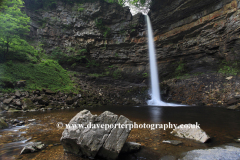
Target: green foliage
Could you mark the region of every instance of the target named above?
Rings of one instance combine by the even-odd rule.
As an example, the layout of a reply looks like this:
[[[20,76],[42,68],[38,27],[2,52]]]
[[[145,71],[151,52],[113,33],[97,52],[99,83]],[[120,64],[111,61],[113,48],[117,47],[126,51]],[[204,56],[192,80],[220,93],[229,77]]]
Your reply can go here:
[[[112,75],[114,79],[118,79],[122,77],[121,73],[122,72],[118,69],[114,71]]]
[[[115,53],[115,57],[119,57],[118,53]]]
[[[128,31],[123,29],[119,31],[120,35],[125,35],[127,32]]]
[[[62,51],[59,47],[55,47],[57,48],[53,49],[51,55],[49,55],[49,58],[53,59],[57,61],[61,64],[67,64],[82,63],[87,62],[87,60],[85,55],[82,55],[82,53],[86,53],[87,51],[86,49],[76,50],[76,49],[71,47],[66,49],[74,52],[74,54],[72,55],[67,55],[66,53],[62,52]]]
[[[45,17],[44,18],[38,21],[38,22],[41,26],[41,28],[45,28],[46,25],[49,20],[49,18]],[[53,20],[55,20],[57,18],[55,17]]]
[[[184,63],[181,62],[183,61],[180,61],[177,68],[175,70],[176,73],[180,73],[184,71]]]
[[[99,62],[98,64],[95,60],[91,60],[87,59],[88,62],[87,63],[86,67],[89,67],[87,68],[92,67],[98,67],[99,66]]]
[[[103,34],[104,38],[107,38],[111,33],[111,29],[103,24],[102,19],[96,19],[95,21],[95,25]]]
[[[148,77],[148,73],[144,73],[142,74],[143,78],[147,78]]]
[[[87,50],[85,49],[80,49],[82,50],[78,50],[77,53],[78,54],[87,53]]]
[[[4,84],[2,84],[4,79],[8,79],[9,81],[14,82],[21,80],[26,80],[26,86],[25,90],[33,90],[37,89],[48,88],[54,91],[58,90],[68,92],[74,90],[73,84],[68,75],[68,72],[61,67],[57,62],[57,61],[47,59],[38,64],[34,64],[28,63],[30,64],[22,63],[13,63],[10,61],[6,63],[0,65],[1,70],[2,68],[2,72],[0,72],[0,83],[1,87]]]
[[[94,74],[88,74],[88,76],[94,77],[98,77],[96,78],[104,76],[104,74],[92,73]]]
[[[31,47],[25,39],[24,41],[24,36],[27,35],[30,30],[29,28],[30,26],[30,18],[24,13],[20,10],[24,7],[24,2],[21,0],[9,0],[4,2],[2,6],[0,6],[1,13],[0,14],[0,20],[1,24],[0,29],[0,46],[1,46],[0,50],[3,54],[4,58],[6,58],[6,55],[10,52],[18,52],[36,54],[33,52],[36,52],[32,46]]]
[[[173,65],[177,65],[177,68],[176,66],[175,70],[170,77],[173,78],[182,79],[183,78],[187,78],[185,77],[189,75],[187,74],[186,73],[186,68],[184,62],[181,60],[175,63],[173,63]]]
[[[82,8],[83,4],[78,4],[78,10],[77,8],[78,12],[83,12],[84,10],[83,6]]]
[[[116,66],[112,65],[110,66],[107,67],[109,68],[114,68]]]
[[[74,63],[70,66],[73,68],[78,64],[76,63]]]
[[[186,73],[187,74],[178,75],[174,78],[178,79],[186,79],[191,77],[191,75]]]
[[[220,68],[218,72],[220,73],[234,75],[238,75],[236,74],[240,72],[239,66],[240,68],[240,63],[236,61],[234,62],[228,62],[224,60],[220,66]]]
[[[71,29],[72,28],[72,24],[62,24],[63,29],[64,31],[68,29]]]
[[[84,8],[78,8],[79,13],[80,12],[83,12],[84,10]]]

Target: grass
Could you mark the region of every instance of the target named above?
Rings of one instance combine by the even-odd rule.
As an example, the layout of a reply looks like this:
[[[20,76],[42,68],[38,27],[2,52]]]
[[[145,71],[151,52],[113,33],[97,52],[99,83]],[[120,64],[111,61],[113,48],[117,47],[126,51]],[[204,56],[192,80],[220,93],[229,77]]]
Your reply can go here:
[[[33,90],[47,88],[54,91],[61,91],[66,92],[75,91],[74,85],[69,76],[67,71],[60,66],[57,61],[47,59],[37,64],[27,63],[12,63],[10,60],[9,62],[0,64],[0,86],[4,85],[3,84],[3,81],[10,81],[14,83],[15,82],[21,80],[26,80],[26,86],[23,90]],[[10,91],[10,89],[6,88],[5,89],[1,88],[0,87],[0,91],[4,92],[5,91]]]
[[[222,65],[221,63],[220,68],[218,72],[220,73],[232,75],[238,75],[236,74],[240,72],[239,66],[240,64],[240,62],[234,61],[236,62],[230,62],[222,61]]]
[[[95,77],[99,78],[97,77],[103,77],[105,75],[103,74],[94,73],[92,74],[88,74],[88,76]]]

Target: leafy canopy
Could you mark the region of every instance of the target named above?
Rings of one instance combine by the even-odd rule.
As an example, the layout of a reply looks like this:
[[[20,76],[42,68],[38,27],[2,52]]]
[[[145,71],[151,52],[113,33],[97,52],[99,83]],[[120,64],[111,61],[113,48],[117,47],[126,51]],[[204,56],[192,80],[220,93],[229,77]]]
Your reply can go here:
[[[6,54],[8,53],[10,49],[13,51],[17,51],[30,52],[34,51],[34,48],[27,43],[24,39],[23,37],[29,33],[30,29],[29,30],[30,24],[30,17],[29,17],[24,13],[20,10],[24,7],[24,2],[21,0],[8,0],[3,2],[2,6],[0,6],[0,23],[1,21],[0,30],[0,36],[1,50]]]

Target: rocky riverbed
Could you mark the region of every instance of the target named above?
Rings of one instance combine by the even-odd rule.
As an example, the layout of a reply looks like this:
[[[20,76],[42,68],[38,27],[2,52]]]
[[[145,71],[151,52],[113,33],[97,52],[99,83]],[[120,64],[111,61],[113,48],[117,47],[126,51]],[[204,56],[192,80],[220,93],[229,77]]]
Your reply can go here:
[[[239,118],[239,113],[231,110],[227,110],[223,108],[205,107],[175,107],[171,108],[167,107],[163,108],[155,107],[111,106],[107,107],[98,107],[89,109],[93,114],[97,114],[99,115],[106,110],[116,113],[118,115],[123,115],[127,117],[132,121],[140,124],[147,123],[145,124],[155,123],[168,124],[168,122],[179,124],[193,123],[198,122],[200,126],[212,139],[208,142],[203,144],[199,143],[194,140],[178,138],[170,134],[173,129],[162,130],[164,129],[158,129],[152,130],[145,128],[133,128],[126,142],[136,142],[141,144],[142,148],[139,153],[119,155],[119,159],[138,159],[142,157],[143,159],[158,160],[165,157],[170,157],[179,158],[183,157],[182,153],[198,149],[209,149],[221,145],[226,145],[230,143],[236,143],[236,139],[239,137],[240,131],[238,127],[240,123]],[[64,128],[57,128],[56,125],[58,122],[67,123],[82,109],[77,109],[54,110],[44,112],[4,113],[5,119],[11,128],[5,129],[0,131],[1,159],[19,158],[26,159],[50,159],[70,159],[72,160],[80,158],[68,153],[64,153],[60,140]],[[44,143],[46,147],[41,151],[19,155],[24,146],[31,142],[40,142]],[[163,142],[170,140],[181,141],[181,144],[175,145],[177,146]],[[21,126],[17,126],[15,122],[26,122]],[[233,152],[238,152],[235,148]]]

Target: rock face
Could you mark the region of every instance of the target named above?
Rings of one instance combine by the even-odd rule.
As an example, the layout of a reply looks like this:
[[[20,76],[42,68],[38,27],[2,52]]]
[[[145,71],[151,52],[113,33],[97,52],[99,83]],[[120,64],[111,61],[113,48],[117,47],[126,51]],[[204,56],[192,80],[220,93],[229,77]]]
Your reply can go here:
[[[180,128],[180,127],[175,129],[170,133],[173,134],[175,136],[182,138],[184,138],[193,139],[202,143],[204,143],[209,139],[211,138],[200,128]]]
[[[121,128],[122,127],[116,128],[112,128],[114,124],[119,124],[123,125],[128,124],[132,124],[132,121],[123,116],[118,117],[116,114],[106,111],[99,116],[93,115],[88,110],[84,110],[80,112],[74,117],[73,117],[69,123],[70,126],[78,125],[79,124],[83,125],[81,128],[80,126],[67,128],[62,132],[61,142],[64,148],[64,151],[73,153],[82,156],[86,156],[94,158],[94,157],[98,156],[102,157],[106,159],[116,159],[121,150],[131,130],[127,127]],[[112,125],[112,127],[106,127],[108,126]]]
[[[147,44],[144,19],[143,15],[139,14],[132,17],[128,8],[123,8],[115,4],[111,4],[101,0],[92,3],[88,2],[82,4],[82,11],[77,10],[79,4],[67,5],[59,1],[55,8],[46,10],[42,9],[35,12],[31,11],[28,5],[32,0],[25,0],[26,4],[26,11],[31,19],[31,37],[42,44],[48,54],[52,54],[55,50],[59,48],[67,55],[76,55],[78,50],[86,49],[85,57],[101,64],[101,68],[112,66],[116,66],[116,76],[119,72],[125,80],[143,82],[143,76],[149,74],[149,68]],[[239,51],[240,49],[239,44],[240,8],[239,1],[235,0],[204,0],[200,1],[194,0],[174,0],[170,1],[158,0],[152,0],[152,6],[149,14],[151,19],[154,32],[154,38],[156,45],[159,74],[161,80],[172,78],[185,74],[191,75],[209,72],[217,72],[224,62],[231,64],[235,64],[240,60]],[[222,104],[227,102],[219,102],[232,95],[232,92],[222,97],[217,96],[222,92],[214,93],[210,95],[206,95],[207,85],[211,89],[218,90],[217,86],[212,88],[216,80],[212,80],[205,74],[204,76],[207,84],[201,85],[201,79],[191,78],[190,89],[183,84],[179,87],[179,83],[171,84],[170,91],[174,101],[179,101],[185,104],[195,104],[196,101],[206,104]],[[104,32],[96,26],[97,19],[101,19],[103,26],[110,28],[109,36],[104,36]],[[176,90],[180,90],[179,93],[174,94]],[[235,87],[239,87],[239,83],[236,83]],[[225,85],[223,81],[220,86]],[[182,94],[185,98],[180,98]]]
[[[186,70],[193,72],[203,72],[210,69],[214,70],[219,62],[224,59],[228,61],[239,60],[240,58],[239,54],[235,54],[239,50],[238,46],[239,40],[238,36],[239,32],[237,28],[239,27],[239,2],[235,0],[221,0],[213,1],[207,0],[199,1],[195,0],[185,1],[180,1],[174,0],[170,2],[165,2],[162,0],[153,0],[153,4],[151,8],[151,18],[155,32],[155,41],[158,55],[157,56],[160,62],[159,67],[161,66],[160,74],[167,76],[171,71],[173,69],[179,65],[176,61],[182,61]]]
[[[117,65],[121,71],[129,74],[137,71],[143,73],[148,71],[148,58],[143,15],[138,14],[132,17],[128,8],[123,8],[116,4],[111,4],[100,0],[92,3],[83,3],[82,7],[84,10],[79,12],[77,8],[77,3],[71,6],[58,2],[55,9],[33,12],[27,9],[28,14],[32,20],[32,35],[37,36],[34,38],[42,38],[48,53],[58,46],[68,53],[72,52],[69,47],[73,48],[77,47],[82,48],[87,48],[89,56],[93,59],[100,62],[104,65]],[[238,38],[239,16],[239,8],[238,1],[234,0],[220,0],[214,1],[206,0],[200,1],[194,0],[186,1],[180,0],[175,0],[168,2],[161,0],[153,0],[150,15],[154,31],[158,62],[160,76],[170,76],[179,65],[178,61],[184,63],[184,68],[191,72],[199,72],[209,70],[210,65],[212,70],[216,69],[217,63],[223,60],[240,60],[238,53],[239,47],[237,47],[239,42]],[[103,24],[111,29],[111,35],[105,39],[103,34],[96,26],[96,19],[102,19]],[[45,25],[40,24],[43,20]]]

